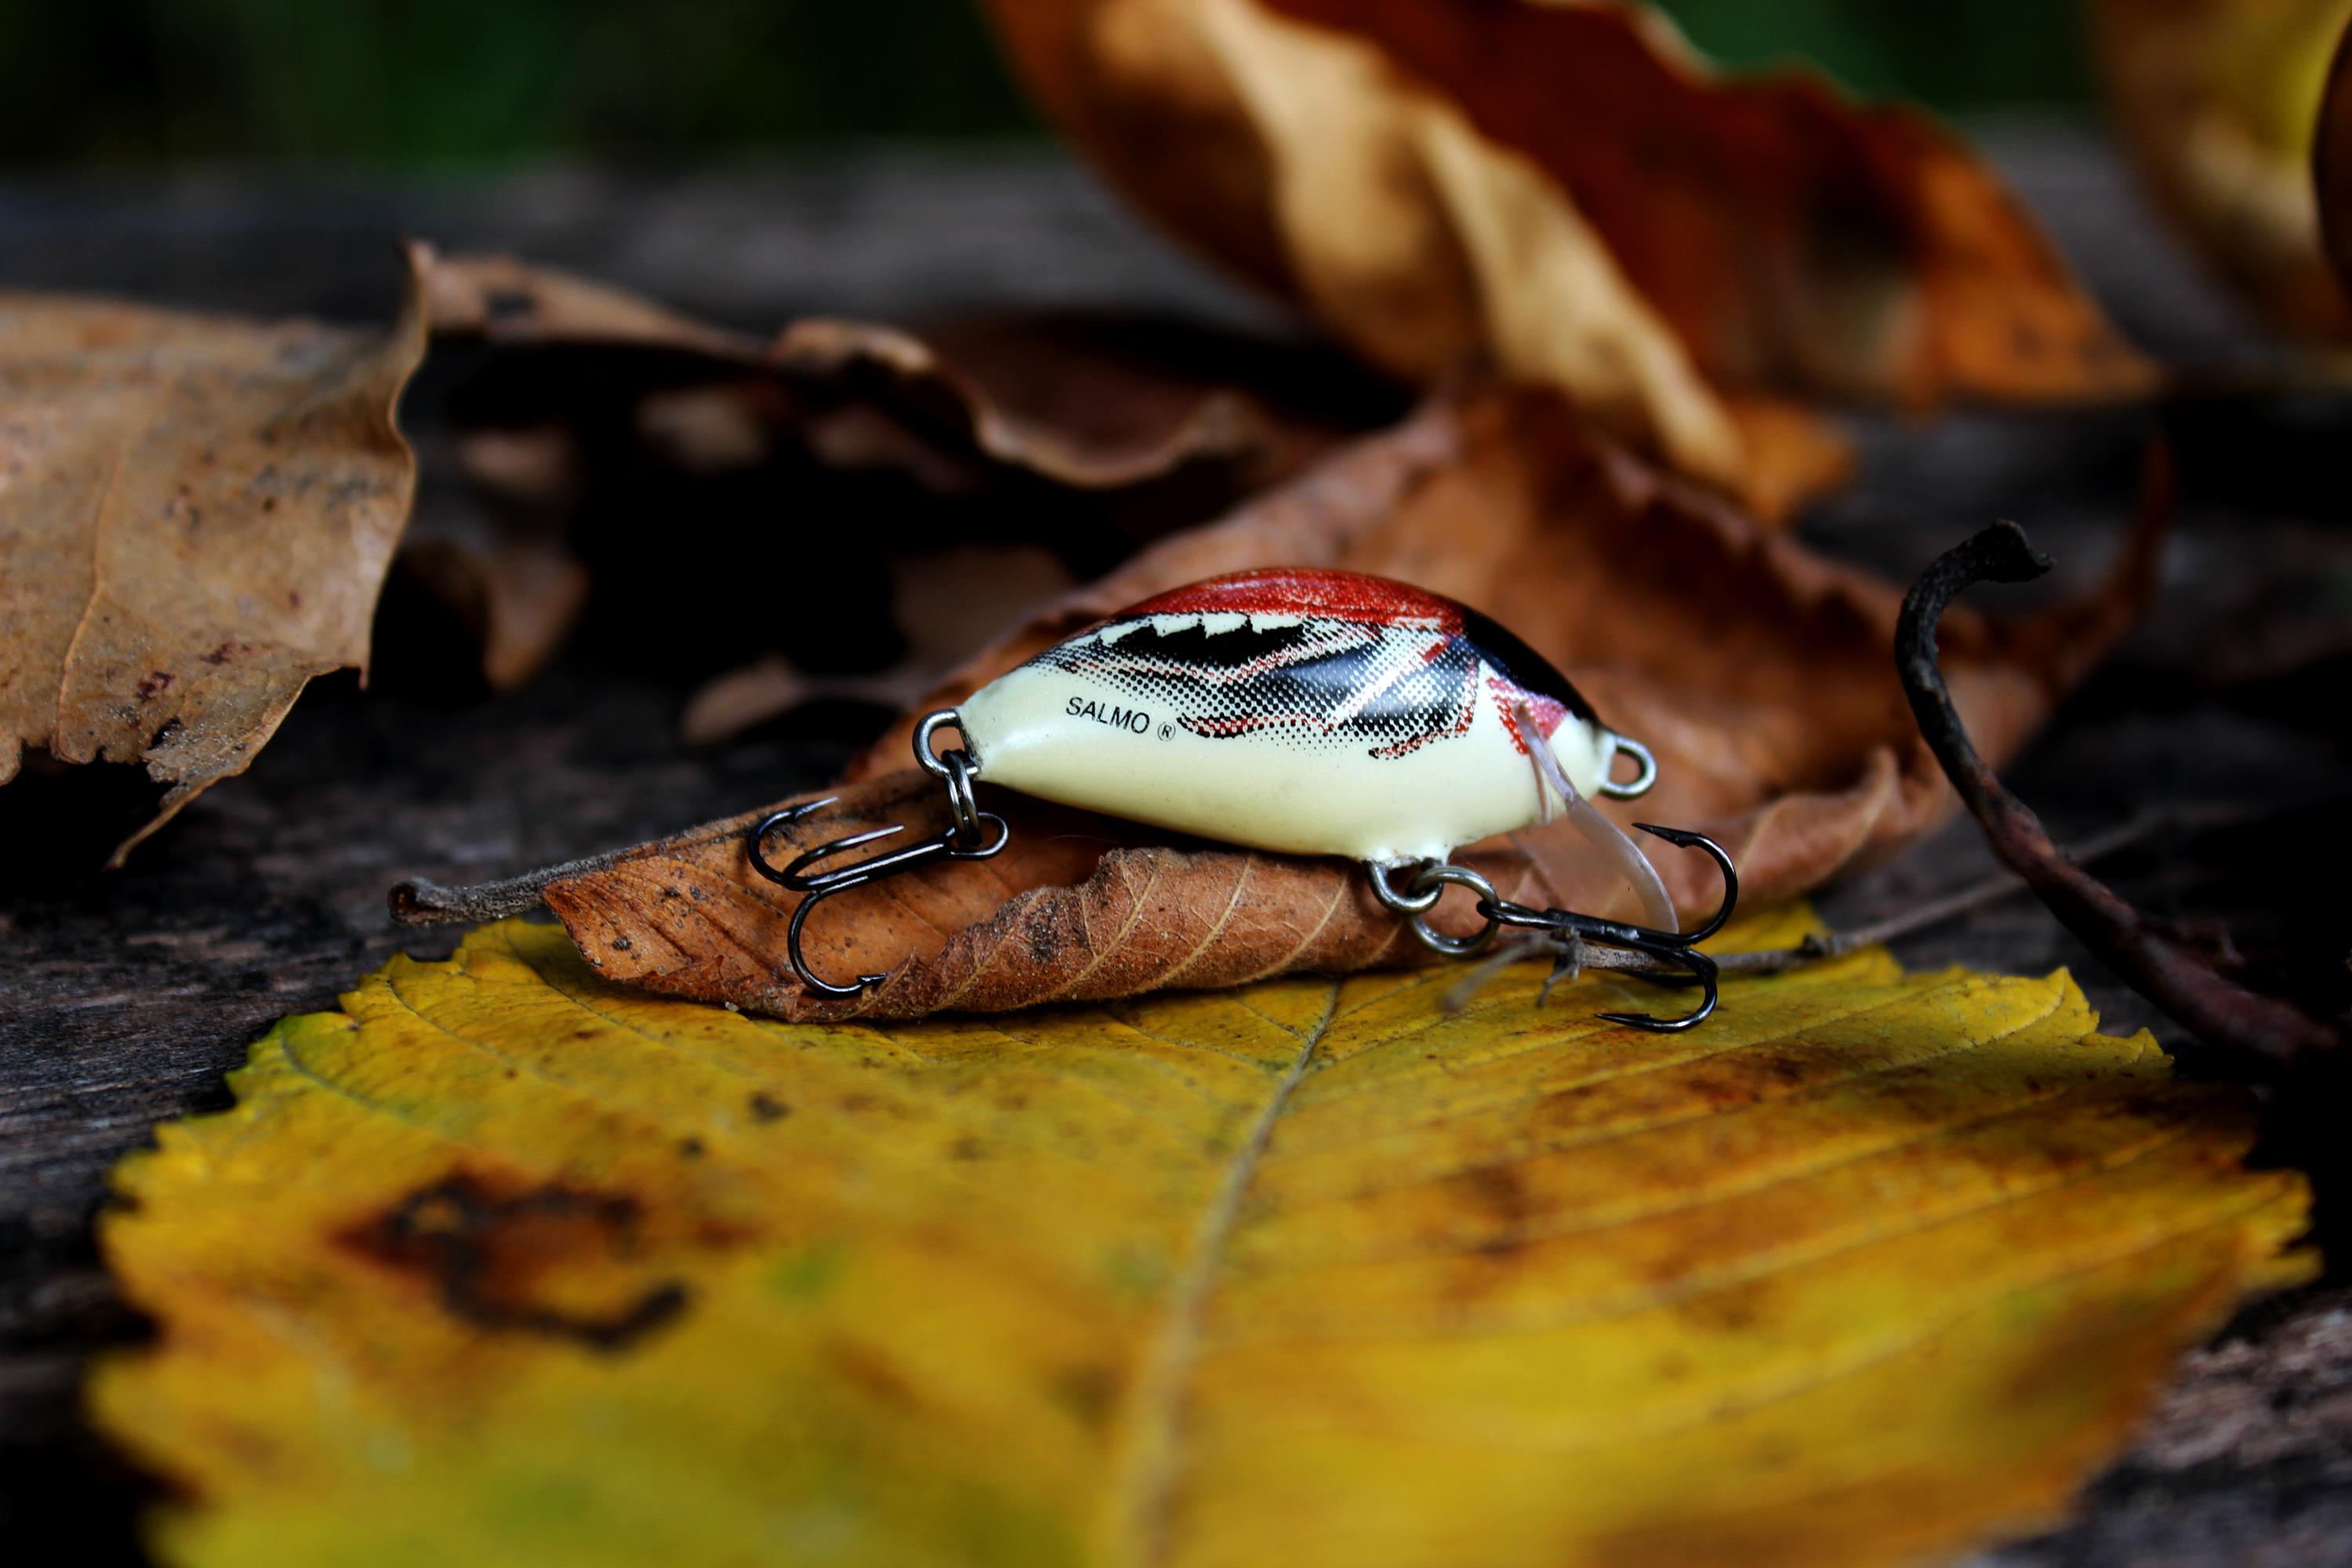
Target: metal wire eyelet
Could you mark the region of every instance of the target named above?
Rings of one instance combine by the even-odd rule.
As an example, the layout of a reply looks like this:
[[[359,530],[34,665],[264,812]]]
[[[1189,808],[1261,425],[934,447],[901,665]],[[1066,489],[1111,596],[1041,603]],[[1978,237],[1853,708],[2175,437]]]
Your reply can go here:
[[[944,757],[935,752],[931,742],[939,730],[949,727],[960,727],[958,712],[952,709],[942,709],[928,713],[919,722],[912,736],[912,745],[917,761],[924,769],[943,779],[950,778],[950,769]]]
[[[1419,862],[1404,893],[1399,895],[1389,879],[1387,868],[1366,865],[1375,898],[1392,911],[1406,918],[1415,937],[1432,950],[1452,957],[1468,956],[1484,950],[1496,935],[1503,922],[1490,912],[1482,930],[1468,937],[1453,937],[1435,930],[1427,918],[1442,898],[1446,887],[1462,887],[1473,892],[1483,913],[1500,900],[1490,881],[1473,868],[1434,861]]]
[[[1433,882],[1423,889],[1419,883],[1419,873],[1435,865],[1433,860],[1398,862],[1387,866],[1365,861],[1370,886],[1376,899],[1385,909],[1401,917],[1418,917],[1433,910],[1444,894],[1444,885]],[[1408,868],[1415,872],[1411,892],[1399,893],[1388,879],[1391,871]]]
[[[1660,774],[1654,753],[1640,742],[1613,732],[1610,735],[1611,752],[1604,762],[1601,777],[1593,793],[1613,799],[1627,800],[1637,798],[1648,793]],[[1621,783],[1612,778],[1615,759],[1620,753],[1633,758],[1637,764],[1637,773],[1633,779]]]

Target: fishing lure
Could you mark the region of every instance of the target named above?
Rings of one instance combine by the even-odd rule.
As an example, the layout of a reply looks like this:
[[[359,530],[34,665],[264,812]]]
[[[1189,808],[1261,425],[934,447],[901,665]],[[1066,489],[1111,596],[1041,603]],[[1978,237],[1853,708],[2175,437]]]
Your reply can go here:
[[[1717,967],[1695,947],[1723,926],[1737,901],[1737,869],[1722,847],[1698,833],[1639,823],[1640,831],[1712,857],[1726,884],[1720,909],[1697,931],[1683,932],[1662,883],[1642,852],[1589,803],[1593,795],[1634,799],[1655,783],[1657,764],[1645,746],[1608,728],[1563,675],[1512,633],[1474,609],[1399,582],[1334,570],[1259,569],[1205,580],[1139,603],[922,719],[913,736],[917,762],[946,784],[953,823],[936,837],[849,865],[817,870],[821,863],[904,830],[888,826],[816,846],[779,869],[761,852],[769,832],[832,803],[810,802],[772,814],[751,830],[747,853],[759,873],[803,896],[788,926],[788,955],[804,985],[824,996],[853,996],[887,978],[869,973],[845,986],[815,975],[800,951],[803,923],[820,900],[940,859],[981,860],[1003,851],[1011,835],[1004,818],[978,805],[974,782],[1189,834],[1284,853],[1343,856],[1363,864],[1372,893],[1430,948],[1454,957],[1477,952],[1506,925],[1636,951],[1685,973],[1704,989],[1700,1005],[1678,1017],[1603,1013],[1610,1021],[1667,1031],[1701,1023],[1717,1005]],[[1565,814],[1626,875],[1650,923],[1634,925],[1506,900],[1479,872],[1449,861],[1456,847]],[[1467,938],[1444,935],[1426,919],[1449,886],[1471,891],[1485,924]],[[937,752],[934,738],[951,726],[963,746]]]

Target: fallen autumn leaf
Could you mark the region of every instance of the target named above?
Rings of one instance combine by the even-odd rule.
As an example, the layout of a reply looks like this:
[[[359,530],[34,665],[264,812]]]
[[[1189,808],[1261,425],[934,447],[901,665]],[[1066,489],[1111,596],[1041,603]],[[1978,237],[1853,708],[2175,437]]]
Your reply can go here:
[[[545,546],[569,531],[639,644],[678,647],[689,677],[737,665],[693,703],[684,729],[708,745],[815,696],[920,688],[981,645],[1034,595],[982,602],[976,586],[1034,581],[1041,550],[1061,559],[1061,585],[1094,575],[1145,542],[1214,516],[1241,497],[1289,476],[1346,437],[1391,422],[1403,407],[1400,390],[1328,351],[1150,320],[1070,314],[996,315],[934,322],[920,331],[823,317],[795,321],[769,341],[707,325],[624,290],[505,257],[435,258],[427,275],[434,330],[442,341],[490,347],[449,396],[458,468],[517,520],[503,534],[421,539],[412,568],[467,625],[482,627],[490,683],[508,684],[543,660],[580,605],[572,577]],[[794,552],[801,570],[856,599],[835,608],[886,645],[895,626],[906,647],[887,668],[845,658],[838,637],[786,648],[712,635],[764,615],[765,599],[733,601],[707,567],[710,558],[772,549]],[[691,548],[647,548],[642,518],[657,510],[697,518]],[[940,588],[961,584],[961,601],[954,636],[936,612]],[[665,636],[664,605],[690,605]]]
[[[69,764],[140,763],[165,790],[153,818],[114,850],[113,864],[213,783],[245,771],[312,678],[342,668],[367,671],[371,616],[416,483],[414,458],[394,422],[395,403],[425,353],[425,329],[415,255],[406,300],[389,331],[372,332],[306,322],[260,323],[55,296],[0,295],[0,784],[15,777],[26,746]]]
[[[1002,466],[1081,490],[1144,485],[1195,465],[1235,469],[1235,486],[1245,489],[1290,471],[1337,433],[1328,412],[1277,410],[1273,401],[1290,391],[1268,351],[1223,364],[1190,363],[1131,324],[1055,319],[949,323],[922,335],[883,324],[816,317],[796,320],[768,342],[701,323],[624,290],[501,256],[436,258],[427,279],[435,332],[509,348],[656,351],[679,360],[701,380],[747,383],[722,412],[792,428],[824,458],[847,466],[883,461],[912,468]],[[646,394],[681,379],[681,367],[642,378]]]
[[[1481,351],[1513,376],[1565,392],[1617,432],[1776,517],[1843,471],[1843,447],[1791,399],[1866,397],[1921,407],[1958,395],[2049,400],[2139,395],[2152,370],[2119,339],[2013,197],[1952,137],[1910,110],[1859,107],[1811,74],[1718,79],[1654,8],[1622,4],[1328,3],[1324,0],[1007,0],[991,6],[1009,50],[1041,104],[1117,184],[1181,237],[1310,315],[1380,365],[1425,381]]]
[[[183,1568],[266,1561],[1134,1563],[1902,1564],[2041,1521],[2122,1442],[2171,1358],[2251,1291],[2307,1276],[2300,1176],[2241,1168],[2252,1125],[2238,1090],[2174,1083],[2148,1038],[2105,1038],[2071,980],[1904,973],[1878,950],[1777,980],[1736,979],[1715,1029],[1669,1040],[1591,1023],[1592,978],[1570,1005],[1535,1011],[1531,964],[1453,1015],[1435,975],[1271,982],[1240,992],[894,1027],[776,1025],[608,984],[554,931],[511,921],[471,933],[449,963],[392,963],[329,1013],[288,1018],[255,1047],[232,1110],[171,1125],[121,1166],[104,1249],[158,1340],[100,1365],[91,1404],[103,1427],[176,1486],[154,1540]],[[1787,917],[1737,934],[1769,945],[1798,934]]]

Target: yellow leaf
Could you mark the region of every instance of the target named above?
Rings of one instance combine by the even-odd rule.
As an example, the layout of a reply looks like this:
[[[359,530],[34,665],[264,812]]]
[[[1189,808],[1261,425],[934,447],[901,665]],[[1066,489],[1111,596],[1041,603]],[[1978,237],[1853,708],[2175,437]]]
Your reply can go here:
[[[509,922],[475,931],[448,963],[392,963],[329,1014],[289,1018],[257,1045],[232,1110],[170,1126],[122,1167],[107,1251],[160,1342],[101,1367],[92,1394],[101,1425],[185,1489],[159,1529],[174,1563],[1504,1564],[1895,1563],[2045,1516],[2122,1439],[2171,1354],[2253,1289],[2292,1277],[2306,1193],[2293,1173],[2243,1171],[2249,1112],[2236,1091],[2175,1083],[2148,1037],[2105,1038],[2071,980],[1905,973],[1874,951],[1775,980],[1731,980],[1716,1022],[1685,1037],[1631,1033],[1589,1016],[1632,984],[1591,976],[1536,1009],[1532,964],[1450,1014],[1438,1002],[1459,971],[1270,982],[1247,990],[887,1027],[782,1024],[629,991],[596,978],[559,929]],[[1735,931],[1738,946],[1790,940],[1795,914]]]

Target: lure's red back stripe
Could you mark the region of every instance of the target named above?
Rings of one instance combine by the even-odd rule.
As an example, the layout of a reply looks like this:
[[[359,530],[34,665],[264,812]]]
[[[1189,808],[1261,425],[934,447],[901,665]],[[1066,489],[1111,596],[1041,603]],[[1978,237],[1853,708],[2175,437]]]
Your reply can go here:
[[[1148,616],[1224,613],[1307,616],[1422,628],[1448,635],[1457,634],[1463,627],[1463,607],[1453,601],[1405,584],[1365,574],[1308,568],[1261,568],[1210,578],[1141,602],[1120,614],[1120,619]]]

